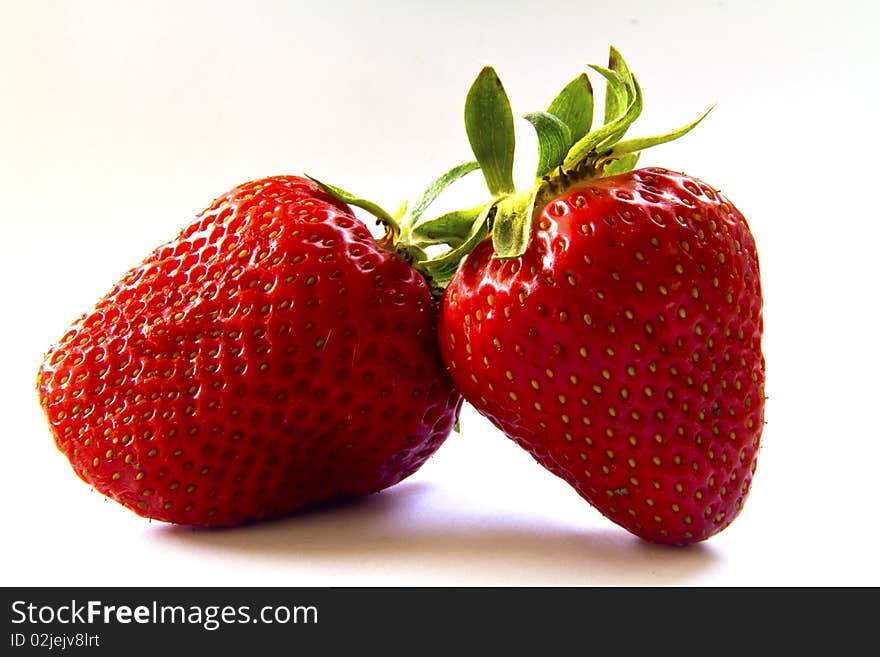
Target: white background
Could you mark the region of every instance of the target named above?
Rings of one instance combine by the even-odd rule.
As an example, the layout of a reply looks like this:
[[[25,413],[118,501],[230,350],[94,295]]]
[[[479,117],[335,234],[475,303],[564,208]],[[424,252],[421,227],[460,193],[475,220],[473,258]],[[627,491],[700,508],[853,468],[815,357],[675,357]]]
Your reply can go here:
[[[442,2],[2,2],[0,6],[0,283],[2,287],[1,384],[2,585],[496,585],[878,585],[878,309],[877,83],[877,3],[857,0],[829,2],[564,2],[449,0]],[[642,543],[605,519],[470,410],[463,415],[463,428],[413,478],[374,497],[236,531],[196,531],[149,523],[88,489],[56,451],[37,402],[33,381],[43,352],[125,272],[227,188],[264,175],[307,171],[394,207],[440,172],[468,157],[461,106],[474,75],[489,62],[500,72],[517,115],[542,107],[588,63],[604,63],[611,42],[622,51],[644,87],[645,110],[632,135],[656,134],[681,125],[718,100],[706,122],[681,141],[645,153],[642,163],[687,171],[722,189],[748,217],[759,246],[766,303],[767,423],[753,491],[744,511],[730,528],[700,546],[673,550]],[[523,181],[534,163],[529,124],[520,120],[518,175]]]

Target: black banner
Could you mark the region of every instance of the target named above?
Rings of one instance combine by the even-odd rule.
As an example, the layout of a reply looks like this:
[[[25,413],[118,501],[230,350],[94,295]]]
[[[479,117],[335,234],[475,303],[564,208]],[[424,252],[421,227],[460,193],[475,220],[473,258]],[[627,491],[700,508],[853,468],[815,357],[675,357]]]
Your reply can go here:
[[[189,650],[202,654],[249,651],[255,654],[336,654],[342,651],[375,654],[448,650],[470,654],[476,640],[483,646],[544,654],[562,650],[587,653],[599,648],[629,653],[642,646],[652,649],[667,648],[686,655],[699,647],[715,645],[750,651],[772,639],[789,649],[802,642],[815,650],[827,645],[836,654],[847,654],[845,646],[859,647],[859,636],[872,628],[874,605],[848,605],[849,593],[839,590],[631,588],[481,589],[455,588],[194,588],[3,588],[4,635],[0,641],[0,655],[51,654],[177,655]]]

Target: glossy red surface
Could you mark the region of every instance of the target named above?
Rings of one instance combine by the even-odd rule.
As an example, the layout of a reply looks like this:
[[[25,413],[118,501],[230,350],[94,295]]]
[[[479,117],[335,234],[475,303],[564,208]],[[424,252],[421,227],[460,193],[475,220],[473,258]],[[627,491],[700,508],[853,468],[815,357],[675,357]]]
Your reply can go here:
[[[132,270],[49,351],[38,376],[38,392],[56,441],[80,477],[100,491],[143,516],[179,523],[227,525],[288,512],[310,503],[379,491],[414,473],[448,436],[462,404],[440,362],[434,333],[435,307],[424,279],[399,258],[379,247],[364,225],[348,209],[305,179],[276,177],[244,184],[219,198],[179,235]]]
[[[752,481],[763,423],[764,381],[762,299],[755,243],[743,216],[721,195],[699,180],[660,169],[647,169],[582,184],[549,203],[535,219],[529,249],[521,258],[493,260],[491,242],[484,242],[467,257],[445,293],[439,328],[441,351],[450,373],[467,400],[544,465],[615,522],[644,538],[667,543],[688,543],[706,538],[727,526],[740,511]]]

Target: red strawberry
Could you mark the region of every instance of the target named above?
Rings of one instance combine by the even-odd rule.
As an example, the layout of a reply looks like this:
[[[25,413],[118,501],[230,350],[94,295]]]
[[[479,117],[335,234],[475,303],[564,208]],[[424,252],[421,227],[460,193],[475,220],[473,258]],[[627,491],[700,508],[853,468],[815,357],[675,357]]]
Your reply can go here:
[[[231,525],[285,513],[314,502],[375,492],[394,484],[416,471],[445,439],[456,420],[461,401],[441,367],[435,340],[433,299],[424,279],[397,255],[381,247],[350,209],[304,178],[275,177],[245,184],[220,197],[173,240],[132,270],[49,351],[38,376],[38,393],[57,444],[82,480],[141,515],[165,521],[201,525]]]
[[[439,330],[444,361],[466,399],[547,468],[564,479],[606,515],[640,537],[662,542],[681,543],[701,540],[723,529],[740,512],[752,479],[763,420],[764,363],[761,355],[762,305],[755,244],[744,218],[722,195],[696,179],[659,169],[647,169],[578,184],[547,203],[533,224],[528,250],[516,259],[494,259],[491,241],[484,242],[465,259],[445,294]]]
[[[744,217],[719,192],[696,179],[657,168],[632,171],[638,150],[682,135],[698,123],[657,138],[618,141],[641,110],[640,88],[617,52],[612,50],[610,69],[594,67],[608,79],[605,125],[590,134],[591,91],[585,76],[574,81],[545,112],[527,115],[539,132],[540,159],[536,187],[516,194],[510,178],[513,140],[506,97],[494,71],[486,68],[472,89],[465,114],[469,136],[493,196],[492,235],[465,257],[444,294],[439,331],[443,359],[465,399],[549,470],[565,480],[606,516],[642,538],[679,545],[702,540],[722,530],[740,513],[753,478],[764,415],[764,362],[761,350],[762,298],[755,242]]]

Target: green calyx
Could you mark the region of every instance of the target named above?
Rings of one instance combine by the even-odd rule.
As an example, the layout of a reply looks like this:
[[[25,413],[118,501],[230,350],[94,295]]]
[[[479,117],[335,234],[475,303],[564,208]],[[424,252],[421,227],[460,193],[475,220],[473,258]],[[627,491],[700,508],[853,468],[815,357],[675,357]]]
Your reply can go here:
[[[592,130],[594,108],[592,83],[585,72],[574,79],[542,110],[523,115],[535,129],[538,142],[538,164],[533,184],[525,190],[515,190],[513,179],[515,144],[514,117],[504,88],[495,70],[487,66],[482,70],[468,92],[464,114],[466,131],[475,159],[451,169],[431,183],[415,203],[403,205],[393,216],[377,205],[334,186],[312,179],[330,194],[375,216],[386,227],[382,245],[401,254],[426,277],[437,294],[447,285],[462,258],[490,235],[496,258],[517,258],[527,250],[533,217],[549,200],[585,180],[620,174],[634,169],[641,150],[677,139],[698,125],[712,108],[681,128],[656,136],[621,140],[642,111],[642,90],[620,53],[612,46],[607,67],[589,66],[605,80],[604,124]],[[426,219],[426,210],[445,188],[477,168],[482,171],[491,199],[481,205]]]

